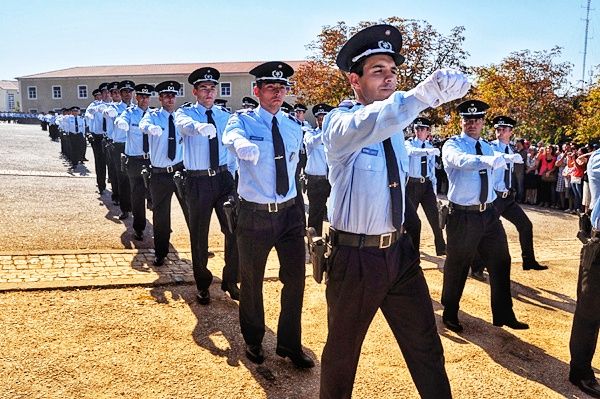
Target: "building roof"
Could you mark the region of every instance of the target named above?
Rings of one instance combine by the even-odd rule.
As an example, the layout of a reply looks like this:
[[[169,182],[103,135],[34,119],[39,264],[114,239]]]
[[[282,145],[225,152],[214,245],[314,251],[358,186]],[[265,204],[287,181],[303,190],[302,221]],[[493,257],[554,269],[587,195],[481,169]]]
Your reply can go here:
[[[61,78],[84,77],[117,76],[160,75],[172,75],[181,74],[186,75],[199,68],[211,66],[219,70],[221,74],[226,73],[247,73],[257,65],[261,64],[264,61],[253,61],[249,62],[225,62],[203,63],[160,64],[136,65],[118,65],[75,67],[19,77],[19,79],[26,78]],[[306,61],[284,61],[296,69]]]
[[[19,90],[18,82],[17,81],[7,80],[0,80],[0,89],[7,90]]]

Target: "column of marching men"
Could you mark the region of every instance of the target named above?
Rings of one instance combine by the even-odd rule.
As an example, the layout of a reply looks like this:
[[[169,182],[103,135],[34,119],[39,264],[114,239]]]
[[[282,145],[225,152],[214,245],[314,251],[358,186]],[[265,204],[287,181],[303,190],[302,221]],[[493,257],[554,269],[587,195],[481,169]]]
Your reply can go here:
[[[518,226],[524,270],[544,270],[533,253],[531,222],[515,201],[512,174],[515,163],[523,162],[508,143],[517,120],[501,115],[493,119],[497,140],[490,143],[480,138],[489,105],[476,99],[462,101],[456,109],[461,118],[461,133],[448,139],[441,152],[430,143],[432,122],[420,112],[463,97],[470,87],[465,75],[452,69],[439,69],[409,92],[396,91],[398,67],[403,61],[401,33],[391,25],[374,25],[355,34],[341,49],[335,62],[347,74],[356,98],[337,105],[318,104],[311,108],[317,123],[315,129],[303,119],[308,107],[297,103],[294,107],[283,101],[289,90],[293,67],[278,61],[263,63],[250,71],[257,83],[253,93],[258,101],[245,96],[242,109],[231,114],[215,98],[220,72],[209,66],[192,71],[188,78],[197,102],[177,106],[180,83],[170,80],[154,86],[126,81],[101,84],[85,113],[94,155],[99,193],[106,189],[106,169],[112,186],[112,200],[121,207],[121,220],[133,213],[133,237],[142,240],[146,224],[145,203],[151,198],[156,268],[166,264],[171,230],[171,199],[175,195],[183,211],[190,235],[193,271],[199,304],[210,305],[213,275],[207,267],[209,224],[214,210],[224,236],[225,254],[221,289],[239,302],[239,320],[248,359],[260,365],[266,356],[262,346],[265,328],[262,286],[268,254],[274,247],[280,262],[281,303],[275,352],[300,368],[314,367],[314,360],[303,351],[301,336],[301,318],[305,279],[305,229],[311,227],[323,237],[323,221],[328,218],[327,257],[323,259],[327,286],[328,334],[321,360],[320,398],[349,398],[352,391],[362,343],[376,311],[380,308],[396,337],[421,398],[451,398],[441,342],[437,333],[431,299],[419,261],[420,222],[414,210],[421,205],[433,232],[436,255],[445,257],[442,299],[443,323],[447,329],[459,334],[465,330],[459,319],[460,300],[471,266],[479,279],[485,267],[489,272],[493,326],[524,330],[530,326],[518,320],[513,309],[510,284],[511,257],[500,216]],[[598,323],[580,316],[573,332],[571,382],[592,395],[600,395],[590,364],[595,348],[588,341],[597,339]],[[85,159],[84,122],[76,108],[49,119],[50,126],[59,126],[63,148],[74,165]],[[448,176],[448,214],[438,210],[435,157],[441,157]],[[156,91],[161,108],[150,109],[149,97]],[[309,204],[307,224],[301,186],[305,186]],[[414,137],[405,141],[403,130],[412,124]],[[600,225],[593,217],[594,235]],[[591,335],[583,346],[579,337]]]

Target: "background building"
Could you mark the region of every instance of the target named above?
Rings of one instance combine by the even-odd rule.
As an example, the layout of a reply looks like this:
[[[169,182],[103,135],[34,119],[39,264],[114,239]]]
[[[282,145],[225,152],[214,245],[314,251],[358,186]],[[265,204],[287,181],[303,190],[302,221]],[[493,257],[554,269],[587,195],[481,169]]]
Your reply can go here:
[[[21,106],[22,104],[20,95],[19,86],[17,81],[5,80],[0,80],[0,112],[9,112],[18,111],[22,110]]]
[[[20,77],[17,78],[22,95],[21,110],[32,113],[45,112],[71,106],[87,107],[93,100],[91,92],[104,82],[121,81],[126,79],[133,80],[136,84],[143,83],[155,84],[168,80],[175,80],[183,84],[178,105],[187,101],[195,102],[192,92],[192,87],[187,81],[188,75],[197,68],[211,66],[219,70],[221,74],[217,91],[217,98],[228,100],[227,107],[234,111],[241,108],[241,101],[244,96],[252,96],[254,78],[248,72],[253,68],[263,62],[251,62],[192,63],[178,64],[126,65],[76,67]],[[301,65],[303,61],[285,61],[295,69]],[[158,97],[155,93],[151,99],[151,106],[159,106]],[[285,98],[288,103],[294,104],[295,96],[291,95]]]

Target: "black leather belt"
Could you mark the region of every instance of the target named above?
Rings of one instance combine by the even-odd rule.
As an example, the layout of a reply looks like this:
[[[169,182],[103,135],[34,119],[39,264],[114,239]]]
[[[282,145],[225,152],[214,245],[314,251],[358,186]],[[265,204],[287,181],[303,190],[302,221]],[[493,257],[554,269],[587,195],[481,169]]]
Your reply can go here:
[[[207,176],[215,176],[215,175],[224,171],[228,170],[228,169],[227,165],[220,165],[222,166],[218,166],[216,169],[198,170],[188,170],[186,171],[186,175],[190,177]]]
[[[362,248],[363,247],[374,247],[382,249],[390,247],[394,243],[404,234],[404,226],[402,226],[400,231],[396,231],[379,235],[371,235],[357,234],[340,231],[330,228],[329,232],[332,246],[345,246]]]
[[[494,190],[498,198],[500,198],[505,199],[510,197],[512,193],[512,191],[505,191],[503,192]]]
[[[426,177],[414,178],[416,177],[409,177],[408,180],[408,182],[413,183],[418,183],[422,184],[427,182],[431,180],[430,179]]]
[[[152,173],[174,173],[172,172],[183,170],[183,162],[180,162],[176,164],[165,168],[157,167],[152,166]]]
[[[240,206],[248,209],[260,211],[265,211],[271,213],[275,213],[281,210],[295,205],[295,197],[289,200],[282,203],[273,203],[261,204],[248,201],[241,199],[240,202]]]
[[[323,175],[314,175],[306,174],[307,178],[313,180],[327,180],[327,176]]]
[[[147,154],[134,156],[128,155],[127,154],[128,159],[141,160],[148,160],[150,158],[149,153],[145,153]]]
[[[450,202],[449,205],[450,210],[455,211],[475,212],[479,213],[493,208],[493,204],[492,203],[488,203],[477,205],[464,206]]]

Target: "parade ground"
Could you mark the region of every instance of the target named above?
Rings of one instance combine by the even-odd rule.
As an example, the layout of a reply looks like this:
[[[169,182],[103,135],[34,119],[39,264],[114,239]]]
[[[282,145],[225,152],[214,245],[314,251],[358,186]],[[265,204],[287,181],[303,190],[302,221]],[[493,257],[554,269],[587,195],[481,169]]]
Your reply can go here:
[[[0,324],[2,336],[0,354],[0,398],[238,398],[305,399],[318,398],[320,359],[327,333],[325,285],[315,283],[307,266],[302,328],[304,351],[316,360],[316,368],[301,371],[275,353],[281,286],[276,253],[270,254],[263,288],[267,331],[263,344],[267,361],[259,367],[246,359],[238,321],[238,304],[221,291],[218,277],[211,286],[212,302],[208,307],[197,304],[191,269],[189,236],[179,204],[173,200],[172,250],[164,267],[153,267],[151,212],[147,214],[149,222],[144,241],[133,241],[131,219],[118,221],[119,209],[111,203],[110,193],[97,194],[92,149],[86,150],[89,161],[73,170],[59,156],[60,143],[52,142],[38,125],[0,124]],[[489,283],[468,279],[458,315],[466,331],[456,334],[445,329],[441,321],[442,307],[440,303],[444,257],[436,257],[431,230],[422,216],[421,263],[431,294],[438,328],[445,351],[446,367],[454,398],[586,398],[585,394],[568,382],[569,360],[568,343],[575,304],[580,242],[575,238],[578,217],[554,210],[526,206],[525,210],[533,223],[537,261],[550,267],[545,271],[522,271],[517,232],[511,224],[505,222],[512,258],[512,288],[514,308],[518,319],[531,325],[528,331],[494,327],[491,323]],[[354,398],[419,398],[392,332],[379,312],[371,326],[363,346],[354,389]],[[222,236],[214,216],[211,227],[209,267],[217,278],[224,263]],[[600,356],[596,355],[593,364],[598,374]]]

